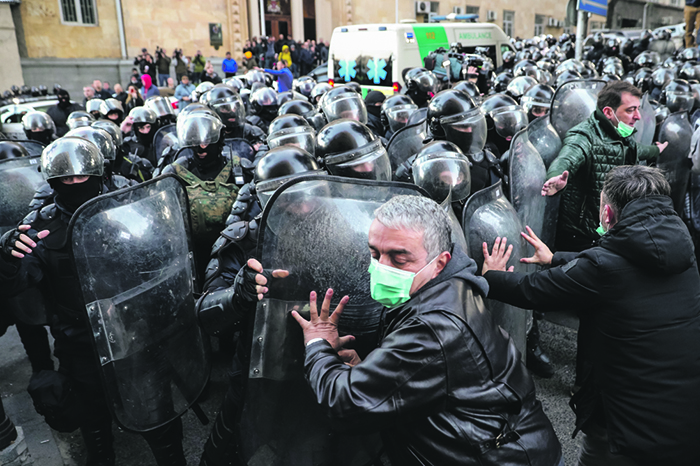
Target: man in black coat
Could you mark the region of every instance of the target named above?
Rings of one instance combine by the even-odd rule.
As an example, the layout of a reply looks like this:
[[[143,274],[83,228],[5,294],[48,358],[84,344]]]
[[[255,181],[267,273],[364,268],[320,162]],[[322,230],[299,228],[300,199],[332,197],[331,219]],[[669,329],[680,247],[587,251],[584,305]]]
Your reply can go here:
[[[84,110],[84,107],[79,104],[71,102],[69,92],[62,88],[58,93],[58,103],[54,106],[48,108],[46,112],[52,119],[56,127],[56,137],[63,137],[69,130],[66,123],[68,117],[73,111],[80,110]]]
[[[498,239],[490,256],[485,243],[483,276],[489,281],[489,297],[523,308],[550,311],[572,306],[591,315],[594,321],[591,362],[592,368],[571,403],[577,416],[576,429],[584,432],[578,465],[680,465],[700,464],[700,452],[695,444],[696,433],[700,431],[700,405],[697,395],[700,391],[700,279],[689,232],[673,208],[670,186],[659,170],[644,166],[621,166],[610,171],[606,177],[600,202],[601,238],[598,246],[579,253],[552,252],[529,230],[524,236],[536,249],[535,255],[522,262],[552,265],[549,269],[527,275],[504,272],[511,249]]]
[[[341,348],[352,336],[338,337],[337,325],[343,308],[350,300],[346,295],[330,317],[329,312],[333,290],[326,291],[319,316],[317,311],[316,292],[311,293],[309,323],[295,311],[291,313],[303,328],[306,348],[305,365],[306,377],[317,400],[337,426],[355,432],[381,431],[389,459],[393,465],[563,465],[560,446],[551,426],[535,396],[535,387],[512,341],[493,321],[483,302],[487,289],[486,281],[475,275],[477,264],[450,241],[451,223],[443,209],[432,200],[418,196],[397,196],[378,209],[369,231],[371,297],[386,307],[380,345],[361,362],[355,350]]]

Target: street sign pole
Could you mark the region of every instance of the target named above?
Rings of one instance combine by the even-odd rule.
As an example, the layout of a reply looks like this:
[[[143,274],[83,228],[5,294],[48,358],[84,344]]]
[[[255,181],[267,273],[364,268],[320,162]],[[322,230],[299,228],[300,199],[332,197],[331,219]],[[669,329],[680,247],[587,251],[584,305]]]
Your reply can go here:
[[[577,10],[578,9],[576,40],[575,55],[576,59],[581,60],[583,49],[583,43],[587,29],[587,21],[589,14],[594,14],[605,17],[607,16],[607,12],[608,0],[578,0]]]
[[[575,58],[578,60],[582,60],[583,46],[583,41],[584,43],[588,23],[587,19],[588,13],[584,11],[579,9],[577,12],[576,39],[575,50]]]

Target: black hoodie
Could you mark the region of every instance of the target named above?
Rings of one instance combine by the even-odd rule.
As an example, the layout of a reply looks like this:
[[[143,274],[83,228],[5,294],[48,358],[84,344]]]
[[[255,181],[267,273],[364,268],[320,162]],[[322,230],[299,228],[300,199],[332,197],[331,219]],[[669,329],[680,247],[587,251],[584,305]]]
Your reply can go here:
[[[700,423],[700,281],[692,241],[686,227],[675,212],[670,197],[651,196],[633,201],[622,209],[619,222],[601,238],[598,246],[578,254],[555,253],[551,269],[527,275],[489,270],[484,276],[490,284],[489,297],[523,308],[545,310],[573,309],[589,313],[594,320],[595,330],[591,344],[593,369],[576,398],[577,427],[585,431],[589,421],[607,427],[611,451],[631,457],[643,464],[683,465],[700,464],[700,455],[695,443]]]

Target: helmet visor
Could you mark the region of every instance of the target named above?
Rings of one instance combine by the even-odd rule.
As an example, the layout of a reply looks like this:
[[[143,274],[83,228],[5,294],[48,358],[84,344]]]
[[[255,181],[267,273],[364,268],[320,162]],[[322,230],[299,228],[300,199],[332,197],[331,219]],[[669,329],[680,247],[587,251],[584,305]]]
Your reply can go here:
[[[209,115],[197,115],[187,118],[177,129],[178,140],[181,147],[188,147],[200,145],[206,145],[215,143],[219,141],[221,130],[223,126],[219,120]]]
[[[221,119],[224,124],[227,128],[238,128],[243,126],[245,122],[245,108],[244,104],[240,98],[231,97],[221,101],[217,101],[211,105],[213,109]]]
[[[527,126],[528,120],[526,112],[520,106],[509,106],[496,109],[491,112],[497,134],[509,142],[516,133]]]
[[[365,105],[360,95],[354,92],[340,95],[332,99],[324,100],[322,109],[329,123],[339,119],[351,119],[366,124],[367,122],[367,113]]]
[[[667,92],[666,95],[666,105],[672,114],[679,111],[690,111],[694,107],[695,101],[693,94],[689,93]]]
[[[391,180],[391,164],[387,153],[380,140],[376,140],[365,146],[345,153],[327,157],[325,161],[328,171],[333,175],[351,178],[369,179],[380,181],[387,181]]]
[[[453,201],[460,201],[469,197],[471,186],[470,163],[465,155],[455,152],[445,152],[441,153],[427,154],[416,159],[412,167],[413,177],[415,184],[425,189],[436,202],[444,202],[451,190]]]
[[[392,107],[386,110],[385,114],[392,132],[396,132],[402,128],[405,127],[410,117],[418,108],[415,104],[409,104],[405,105],[400,105]]]
[[[91,142],[83,138],[71,137],[65,137],[58,140],[46,147],[42,153],[41,159],[42,173],[46,180],[68,176],[102,176],[104,167],[104,159],[98,148]]]
[[[312,155],[315,153],[315,137],[313,129],[309,127],[298,127],[294,128],[289,128],[278,131],[268,136],[267,140],[270,150],[280,146],[289,145],[300,147]]]
[[[455,144],[461,149],[464,154],[475,154],[482,151],[486,142],[487,134],[487,126],[484,114],[477,108],[461,114],[442,118],[440,121],[441,125],[445,132],[446,139]]]

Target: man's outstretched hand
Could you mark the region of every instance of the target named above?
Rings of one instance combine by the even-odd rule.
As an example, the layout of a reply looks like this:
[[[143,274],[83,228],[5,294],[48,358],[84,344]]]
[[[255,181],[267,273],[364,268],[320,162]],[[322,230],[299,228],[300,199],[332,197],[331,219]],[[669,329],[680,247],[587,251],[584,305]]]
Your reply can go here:
[[[338,324],[342,311],[349,300],[349,296],[344,296],[332,314],[330,312],[330,305],[333,294],[333,290],[329,288],[326,293],[322,304],[320,315],[317,310],[317,294],[314,290],[310,294],[310,321],[305,320],[297,311],[292,311],[292,315],[302,328],[304,335],[304,344],[316,338],[322,338],[329,342],[335,351],[340,351],[344,345],[356,339],[352,336],[339,337],[338,330]],[[354,358],[350,357],[344,362],[349,362]]]
[[[535,253],[530,258],[521,258],[520,262],[533,264],[546,265],[551,264],[553,254],[545,243],[539,239],[530,227],[526,225],[527,234],[523,232],[521,234],[525,240],[529,242],[535,249]]]
[[[569,173],[568,171],[564,171],[561,175],[551,178],[545,182],[542,188],[541,192],[542,196],[552,196],[563,189],[567,185]]]
[[[482,268],[482,276],[489,270],[513,272],[514,266],[507,268],[507,263],[512,253],[513,245],[507,246],[507,237],[497,237],[494,243],[493,249],[491,255],[488,250],[488,245],[485,241],[482,246],[483,249],[484,261]]]

